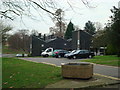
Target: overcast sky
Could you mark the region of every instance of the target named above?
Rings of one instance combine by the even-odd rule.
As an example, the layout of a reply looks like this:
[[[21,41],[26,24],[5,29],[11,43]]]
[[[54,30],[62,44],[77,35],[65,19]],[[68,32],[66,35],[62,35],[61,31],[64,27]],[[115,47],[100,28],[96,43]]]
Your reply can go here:
[[[87,0],[90,1],[90,5],[95,8],[89,8],[84,5],[80,0],[69,0],[71,5],[73,6],[74,12],[66,2],[68,0],[55,0],[55,1],[60,4],[58,4],[58,8],[62,8],[65,12],[65,17],[64,17],[66,21],[67,25],[68,24],[70,20],[71,20],[73,24],[79,26],[82,30],[84,27],[86,22],[89,20],[93,22],[99,22],[103,25],[109,20],[109,16],[113,14],[110,11],[113,7],[114,6],[118,7],[118,3],[120,0]],[[49,33],[49,27],[55,26],[54,25],[54,24],[50,18],[47,13],[41,10],[39,14],[35,10],[31,11],[34,13],[34,19],[36,20],[31,19],[26,16],[23,17],[22,20],[19,18],[17,18],[13,21],[7,20],[7,22],[11,24],[14,28],[14,32],[15,31],[18,29],[27,29],[32,30],[32,29],[36,30],[40,33]]]

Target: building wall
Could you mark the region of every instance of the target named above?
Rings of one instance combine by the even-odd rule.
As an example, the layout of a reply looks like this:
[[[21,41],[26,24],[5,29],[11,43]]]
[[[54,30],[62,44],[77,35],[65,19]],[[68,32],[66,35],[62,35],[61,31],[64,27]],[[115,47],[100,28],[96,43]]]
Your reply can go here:
[[[76,31],[75,30],[72,34],[72,49],[76,50],[77,48],[77,44],[78,36],[78,32]]]
[[[46,47],[46,43],[42,40],[35,36],[32,36],[32,56],[40,56],[43,49],[44,51]]]
[[[50,48],[59,49],[64,49],[69,50],[73,47],[70,46],[72,46],[70,41],[69,43],[68,41],[61,38],[57,38],[48,42],[43,41],[43,40],[36,36],[32,36],[32,56],[40,56],[42,52],[43,51],[47,48],[52,47]]]
[[[55,49],[64,49],[68,50],[71,49],[71,43],[64,39],[61,38],[57,38],[51,41],[47,42],[47,47],[46,45],[47,49],[49,47],[51,47]]]
[[[81,49],[85,49],[89,50],[90,48],[92,35],[89,34],[85,32],[81,31],[80,37],[81,39],[80,38],[81,43],[80,41],[81,47]]]
[[[79,37],[79,49],[86,49],[89,50],[90,49],[90,45],[91,45],[91,37],[93,36],[89,34],[87,32],[84,32],[85,31],[79,30],[79,31],[74,31],[72,35],[72,49],[77,49],[78,45],[77,44],[78,44],[77,40],[78,41],[78,37]],[[79,34],[78,34],[79,33]],[[79,36],[78,36],[79,35]]]
[[[74,50],[75,49],[76,51],[77,47],[78,33],[78,31],[74,31],[72,35],[72,41],[68,41],[64,39],[58,37],[53,39],[49,40],[46,42],[38,37],[39,36],[32,36],[32,56],[40,56],[43,49],[44,51],[45,49],[50,47],[56,49],[61,49],[70,50]],[[79,36],[80,34],[79,40],[80,46],[79,44],[80,49],[85,49],[89,50],[90,49],[91,39],[92,35],[89,34],[81,30],[79,30]]]

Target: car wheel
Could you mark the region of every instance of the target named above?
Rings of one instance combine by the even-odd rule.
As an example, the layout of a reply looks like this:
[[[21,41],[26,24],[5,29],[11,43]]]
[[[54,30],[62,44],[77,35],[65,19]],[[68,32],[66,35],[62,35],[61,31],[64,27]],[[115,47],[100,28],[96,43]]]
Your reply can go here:
[[[59,56],[58,54],[58,58],[61,58],[60,54]]]
[[[45,56],[48,57],[50,55],[46,54]]]
[[[73,59],[76,59],[76,56],[73,56]]]
[[[69,59],[71,59],[71,57],[66,57]]]
[[[92,55],[89,55],[89,58],[92,58]]]

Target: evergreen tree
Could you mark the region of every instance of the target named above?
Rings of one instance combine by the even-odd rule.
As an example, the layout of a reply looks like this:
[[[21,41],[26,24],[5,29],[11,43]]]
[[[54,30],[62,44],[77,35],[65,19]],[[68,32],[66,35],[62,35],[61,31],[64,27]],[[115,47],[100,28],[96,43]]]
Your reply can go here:
[[[89,22],[85,23],[85,25],[84,29],[89,33],[93,35],[94,34],[96,29],[94,25],[91,21],[87,21]]]
[[[120,7],[119,9],[115,7],[112,7],[114,8],[110,11],[113,13],[113,16],[111,16],[111,24],[109,32],[109,36],[110,44],[112,44],[113,48],[117,50],[116,51],[119,57],[120,55],[120,39],[119,41],[120,37]]]
[[[72,33],[74,30],[74,26],[72,22],[70,21],[67,27],[67,29],[65,35],[65,39],[69,39],[72,38]]]

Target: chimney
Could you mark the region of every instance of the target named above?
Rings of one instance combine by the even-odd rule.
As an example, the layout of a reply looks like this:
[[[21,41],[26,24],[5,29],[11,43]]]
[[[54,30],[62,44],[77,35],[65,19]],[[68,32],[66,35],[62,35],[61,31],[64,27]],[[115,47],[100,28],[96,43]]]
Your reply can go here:
[[[43,39],[45,42],[46,38],[46,34],[44,34]]]
[[[40,34],[39,32],[38,37],[41,38],[41,33]]]

